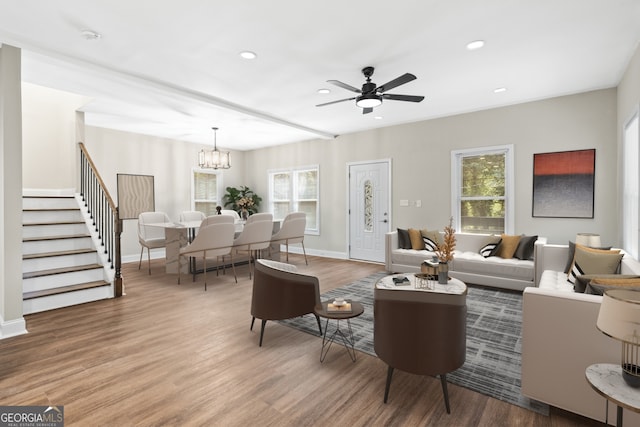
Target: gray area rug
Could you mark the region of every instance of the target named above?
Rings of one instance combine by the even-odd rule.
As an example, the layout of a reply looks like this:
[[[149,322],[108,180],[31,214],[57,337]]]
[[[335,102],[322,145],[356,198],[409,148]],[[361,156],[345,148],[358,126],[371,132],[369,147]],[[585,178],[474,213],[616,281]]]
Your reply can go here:
[[[521,395],[521,354],[522,294],[518,292],[499,290],[476,286],[469,286],[467,300],[467,352],[465,364],[459,369],[446,375],[449,382],[512,404],[520,406],[544,415],[549,415],[549,406]],[[376,281],[388,273],[378,273],[359,280],[346,286],[329,291],[321,295],[322,300],[331,300],[338,297],[361,302],[366,310],[362,315],[351,320],[356,349],[376,357],[373,342],[373,291]],[[300,317],[279,322],[286,325],[317,336],[318,332],[317,322],[313,315]],[[323,319],[323,329],[326,323]]]

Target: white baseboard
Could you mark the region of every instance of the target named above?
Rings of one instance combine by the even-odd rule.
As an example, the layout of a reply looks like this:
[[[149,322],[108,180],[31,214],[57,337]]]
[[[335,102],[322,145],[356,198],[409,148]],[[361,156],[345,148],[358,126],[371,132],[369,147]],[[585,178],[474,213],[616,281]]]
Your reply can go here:
[[[0,315],[0,339],[3,339],[24,334],[28,333],[25,321],[23,317],[9,321],[4,321]]]

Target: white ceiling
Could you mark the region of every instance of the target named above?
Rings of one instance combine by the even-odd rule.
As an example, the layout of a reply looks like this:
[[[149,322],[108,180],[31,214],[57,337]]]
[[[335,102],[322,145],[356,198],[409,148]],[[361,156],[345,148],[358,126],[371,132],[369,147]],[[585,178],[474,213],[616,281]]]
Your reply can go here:
[[[319,138],[603,88],[616,87],[640,39],[640,0],[397,0],[393,2],[354,0],[273,0],[269,1],[167,0],[24,0],[0,3],[0,42],[23,48],[23,81],[92,97],[84,107],[86,124],[206,144],[212,144],[212,126],[218,126],[218,146],[228,149],[247,150],[265,146]],[[353,93],[325,82],[331,78],[359,88],[365,82],[360,69],[370,65],[376,68],[372,81],[380,85],[410,71],[418,79],[388,92],[427,97],[422,103],[388,101],[365,116],[352,101],[316,108],[316,104],[351,97]],[[86,40],[80,32],[88,28],[103,35],[98,40]],[[483,39],[486,47],[475,51],[466,50],[467,42]],[[243,49],[257,52],[257,60],[244,60],[238,55]],[[331,88],[331,94],[317,94],[319,88]],[[494,88],[507,87],[508,91],[496,94]]]

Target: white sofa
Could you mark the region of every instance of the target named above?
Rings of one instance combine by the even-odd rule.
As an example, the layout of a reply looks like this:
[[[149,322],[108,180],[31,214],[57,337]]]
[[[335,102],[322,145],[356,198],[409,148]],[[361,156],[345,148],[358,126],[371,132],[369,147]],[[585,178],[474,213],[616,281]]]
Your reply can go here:
[[[605,400],[592,389],[585,377],[585,371],[588,366],[597,363],[620,363],[621,343],[606,336],[595,327],[602,296],[578,293],[573,292],[573,285],[568,282],[564,270],[568,255],[568,246],[545,244],[537,251],[537,261],[544,270],[538,287],[527,287],[523,294],[522,369],[522,391],[523,395],[559,408],[604,422],[605,418]],[[622,259],[621,274],[640,274],[640,263],[627,255]],[[640,425],[640,415],[625,409],[624,414],[625,425]],[[616,418],[616,405],[609,404],[609,422],[613,424]]]
[[[537,253],[547,241],[545,237],[539,237],[534,246],[534,260],[505,259],[498,257],[484,258],[479,252],[480,248],[489,242],[492,236],[487,234],[456,233],[456,249],[450,267],[450,276],[471,284],[475,284],[521,291],[530,286],[535,286],[543,272],[537,266]],[[420,266],[424,260],[431,259],[434,253],[425,250],[399,249],[397,230],[385,234],[385,267],[387,271],[395,273],[420,272]]]

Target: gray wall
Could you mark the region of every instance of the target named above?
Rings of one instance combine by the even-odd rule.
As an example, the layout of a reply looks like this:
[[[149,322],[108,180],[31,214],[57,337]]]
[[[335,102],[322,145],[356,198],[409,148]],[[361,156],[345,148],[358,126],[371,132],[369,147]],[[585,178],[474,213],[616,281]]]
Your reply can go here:
[[[449,221],[451,200],[450,177],[450,152],[455,149],[511,144],[515,147],[516,200],[515,233],[546,235],[552,242],[562,243],[574,238],[577,232],[599,232],[605,244],[617,244],[616,185],[617,146],[616,141],[616,89],[608,89],[511,106],[346,135],[331,141],[321,140],[285,145],[248,152],[245,160],[253,166],[247,171],[247,181],[253,183],[259,193],[267,194],[268,188],[264,178],[269,168],[274,168],[319,163],[321,180],[321,236],[307,236],[305,242],[308,247],[331,252],[346,252],[346,162],[392,158],[392,227],[422,227],[442,229]],[[591,219],[562,219],[532,218],[532,170],[534,153],[583,149],[596,148],[595,218]],[[399,207],[400,199],[422,200],[422,207]]]

